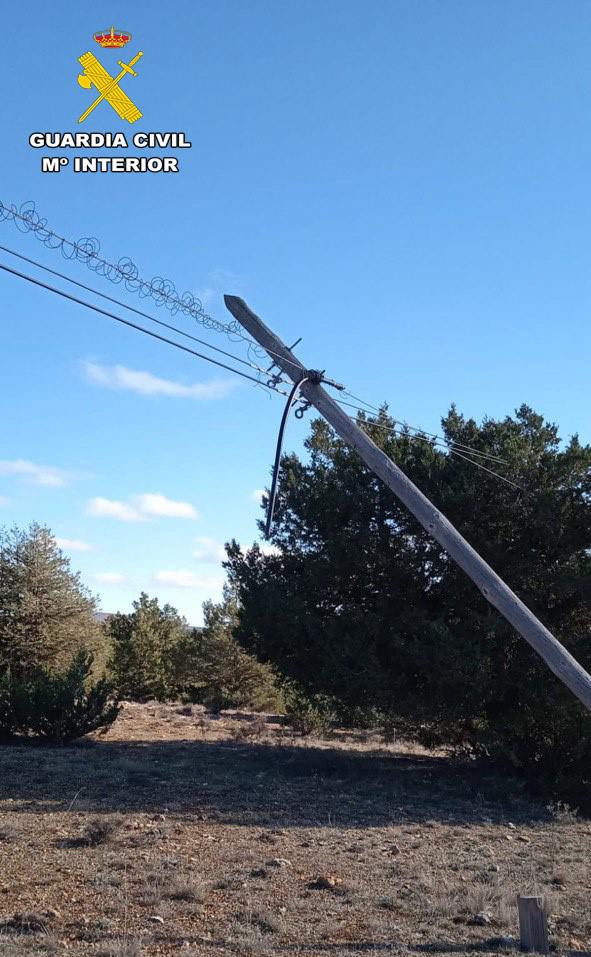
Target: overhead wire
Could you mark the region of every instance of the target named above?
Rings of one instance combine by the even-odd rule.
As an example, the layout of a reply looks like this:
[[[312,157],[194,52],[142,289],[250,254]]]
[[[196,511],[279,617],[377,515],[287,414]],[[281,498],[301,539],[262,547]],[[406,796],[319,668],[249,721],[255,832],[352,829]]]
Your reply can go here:
[[[140,325],[132,322],[62,290],[27,274],[23,273],[0,262],[1,270],[55,294],[63,298],[83,306],[97,313],[174,347],[253,382],[257,385],[266,388],[271,392],[276,392],[287,395],[285,391],[268,385],[257,378],[210,357],[196,351],[180,343],[174,341]]]
[[[443,436],[429,431],[417,426],[413,426],[403,420],[393,419],[393,421],[410,430],[416,432],[445,443],[447,448],[452,446],[479,457],[486,458],[504,465],[510,465],[508,461],[491,453],[483,452],[472,447],[464,443],[459,443],[452,439],[447,439]],[[335,400],[341,405],[354,409],[359,412],[366,413],[368,410],[355,405],[344,400]],[[373,426],[387,431],[391,430],[391,427],[382,423],[372,422]],[[374,407],[374,412],[379,414],[380,410]]]
[[[384,426],[383,428],[387,428],[388,432],[401,438],[405,437],[412,441],[422,441],[434,446],[441,448],[451,454],[456,456],[485,471],[503,482],[512,486],[520,491],[524,491],[521,486],[470,457],[463,451],[461,452],[443,442],[437,441],[433,437],[429,438],[427,434],[423,435],[412,435],[402,429],[398,429]],[[375,427],[379,424],[372,422],[364,422],[368,427]],[[351,416],[351,421],[355,421]]]
[[[487,467],[464,454],[452,448],[449,451],[454,455],[470,463],[476,467],[481,469],[507,484],[521,491],[525,490],[518,484]]]
[[[89,238],[76,242],[60,235],[50,228],[37,212],[34,203],[23,204],[19,209],[15,205],[7,206],[0,201],[0,221],[12,220],[21,232],[31,231],[43,244],[52,249],[60,248],[66,258],[81,261],[100,275],[114,282],[124,282],[127,288],[138,292],[142,296],[152,296],[158,304],[166,303],[173,312],[179,311],[189,315],[209,328],[223,332],[231,338],[235,337],[245,342],[258,355],[261,347],[238,327],[238,323],[223,323],[206,313],[199,299],[189,293],[179,296],[173,283],[158,277],[149,282],[139,277],[137,267],[130,259],[120,259],[118,263],[114,263],[99,256],[100,244],[97,239]],[[256,364],[242,359],[188,334],[122,302],[93,289],[93,293],[167,328],[171,328],[179,334],[205,345],[214,351],[229,355],[234,360],[263,372]],[[4,246],[0,246],[4,250],[36,265],[89,291],[89,287],[18,254]],[[266,353],[304,372],[303,364],[269,348],[264,348]],[[373,412],[379,412],[378,408],[349,392],[344,392],[351,398],[365,406]],[[409,428],[432,435],[419,428],[403,423]],[[504,461],[496,456],[487,455],[491,460]],[[72,250],[72,254],[65,252],[65,246]],[[463,443],[456,443],[459,448]]]
[[[98,274],[115,283],[123,282],[127,289],[138,292],[142,296],[151,296],[159,306],[164,302],[172,311],[190,315],[209,329],[223,332],[232,340],[232,336],[245,342],[255,354],[260,354],[260,346],[240,329],[237,323],[223,323],[206,313],[199,299],[189,293],[179,296],[173,283],[158,277],[149,282],[139,277],[137,267],[130,259],[122,259],[116,264],[97,255],[101,245],[97,239],[89,238],[76,242],[60,235],[48,227],[47,220],[42,219],[36,211],[34,203],[25,204],[19,209],[15,206],[7,206],[0,201],[0,221],[12,220],[21,232],[31,231],[48,249],[60,248],[65,258],[81,261]],[[269,354],[299,369],[303,368],[301,363],[287,358],[281,353],[268,349]],[[64,251],[67,246],[71,253]]]
[[[209,349],[253,370],[261,375],[266,375],[268,370],[218,347],[175,326],[158,319],[141,310],[47,266],[8,247],[0,245],[0,250],[107,301],[142,317],[185,338],[198,343]],[[278,382],[263,381],[176,342],[61,290],[0,263],[0,268],[9,273],[121,323],[201,359],[240,376],[272,392],[284,395],[289,394],[278,387]],[[393,420],[405,429],[418,433],[408,438],[430,441],[516,488],[521,488],[517,484],[478,462],[474,458],[486,459],[508,465],[503,458],[473,448],[463,443],[459,443],[400,420]],[[343,392],[366,408],[359,407],[345,400],[337,400],[340,404],[354,409],[358,412],[379,414],[379,409],[347,390]],[[304,371],[302,364],[288,359],[282,354],[266,348],[268,353]],[[397,434],[409,434],[381,423],[371,421],[371,426]],[[232,329],[231,332],[250,344],[256,345],[253,340]],[[62,242],[77,246],[69,240],[58,237]],[[99,260],[106,265],[116,269],[114,265],[104,260]],[[13,211],[14,215],[28,222],[25,218]],[[183,300],[176,300],[180,307]],[[219,327],[229,328],[220,323]]]
[[[343,393],[362,405],[366,406],[368,410],[374,412],[379,413],[380,409],[376,406],[374,406],[347,390],[344,390]],[[341,404],[345,404],[344,402]]]
[[[268,373],[265,369],[210,343],[183,330],[178,327],[160,320],[141,310],[122,301],[108,295],[86,284],[80,282],[65,274],[51,268],[8,247],[0,245],[0,250],[5,252],[44,271],[105,300],[117,305],[177,334],[202,345],[237,362],[263,374]]]

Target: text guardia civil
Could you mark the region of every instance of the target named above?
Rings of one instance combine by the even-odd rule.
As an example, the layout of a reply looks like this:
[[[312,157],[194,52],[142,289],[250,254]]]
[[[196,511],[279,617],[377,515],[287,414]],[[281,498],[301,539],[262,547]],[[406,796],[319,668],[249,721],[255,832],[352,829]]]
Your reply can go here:
[[[107,133],[92,132],[86,133],[34,132],[29,137],[29,145],[36,149],[69,150],[130,149],[130,145],[140,150],[167,149],[190,149],[192,145],[183,132],[140,132],[135,133],[130,143],[123,132]],[[65,155],[44,156],[41,159],[41,172],[58,172],[68,165],[76,173],[96,172],[135,173],[179,172],[179,161],[177,156],[127,156],[78,155],[71,158]]]

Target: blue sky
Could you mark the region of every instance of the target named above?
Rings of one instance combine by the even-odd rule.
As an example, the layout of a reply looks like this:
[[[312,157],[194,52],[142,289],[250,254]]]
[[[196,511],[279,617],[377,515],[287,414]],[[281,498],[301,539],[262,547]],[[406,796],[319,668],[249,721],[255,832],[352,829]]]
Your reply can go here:
[[[2,28],[11,39],[0,62],[4,117],[0,130],[0,200],[7,204],[33,200],[55,230],[68,237],[97,236],[107,259],[131,256],[146,279],[158,274],[202,297],[211,314],[224,321],[223,292],[239,293],[287,342],[303,336],[297,353],[370,401],[389,400],[394,416],[434,430],[452,400],[467,416],[504,416],[525,400],[570,434],[589,440],[589,359],[590,91],[591,7],[585,2],[434,0],[333,0],[278,3],[255,1],[131,3],[72,6],[61,16],[48,4],[7,5]],[[0,367],[4,399],[0,435],[0,522],[45,521],[66,542],[73,561],[106,610],[127,609],[142,588],[171,602],[197,622],[203,599],[221,593],[220,544],[233,536],[248,544],[258,535],[256,490],[267,484],[281,406],[248,383],[1,274]],[[121,83],[145,115],[131,128],[103,102],[83,127],[86,131],[185,131],[193,149],[180,151],[179,175],[40,173],[40,152],[27,145],[31,131],[75,131],[92,95],[77,85],[78,56],[91,48],[113,72],[120,54],[98,50],[91,34],[112,24],[133,34],[124,58],[144,50],[137,76]],[[117,296],[112,286],[5,224],[0,224],[0,242]],[[286,447],[300,448],[309,424],[291,418]],[[204,337],[225,349],[226,338],[207,331]],[[189,319],[177,322],[200,336]]]

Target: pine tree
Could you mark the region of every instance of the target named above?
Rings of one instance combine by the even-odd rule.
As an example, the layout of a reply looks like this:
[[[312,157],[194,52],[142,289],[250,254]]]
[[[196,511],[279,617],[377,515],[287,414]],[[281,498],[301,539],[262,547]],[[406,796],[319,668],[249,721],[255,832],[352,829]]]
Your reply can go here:
[[[0,529],[0,669],[10,669],[14,675],[24,674],[40,666],[59,667],[67,665],[82,646],[95,652],[101,640],[101,629],[96,620],[96,600],[82,584],[78,573],[72,572],[69,561],[59,548],[49,529],[33,522],[26,530],[16,527]]]
[[[113,643],[113,650],[110,666],[119,694],[134,700],[151,698],[166,699],[172,692],[171,662],[174,649],[187,631],[188,627],[186,622],[173,607],[167,604],[161,608],[156,598],[150,599],[147,594],[143,593],[133,605],[133,612],[126,614],[119,613],[110,618],[108,627]]]
[[[241,608],[235,638],[261,661],[269,661],[309,695],[328,695],[343,714],[355,715],[356,708],[378,709],[406,733],[417,733],[424,742],[466,743],[545,773],[550,781],[567,774],[574,783],[591,782],[591,717],[438,545],[361,460],[322,420],[315,420],[307,443],[308,459],[284,455],[272,539],[278,553],[265,555],[256,547],[244,553],[235,542],[228,550],[228,571]],[[581,444],[576,436],[562,443],[557,428],[524,404],[512,417],[475,423],[452,408],[441,424],[446,440],[497,457],[492,465],[520,486],[520,492],[465,459],[442,450],[424,435],[419,442],[407,432],[392,434],[395,423],[385,408],[374,418],[360,415],[360,423],[376,442],[427,495],[587,669],[591,668],[591,448]]]

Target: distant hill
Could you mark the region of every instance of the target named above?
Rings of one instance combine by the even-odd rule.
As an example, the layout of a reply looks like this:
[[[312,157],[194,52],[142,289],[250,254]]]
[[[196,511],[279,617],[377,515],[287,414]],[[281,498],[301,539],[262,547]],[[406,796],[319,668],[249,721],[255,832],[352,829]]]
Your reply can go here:
[[[112,617],[114,613],[96,612],[95,615],[95,619],[101,623],[106,623]]]

